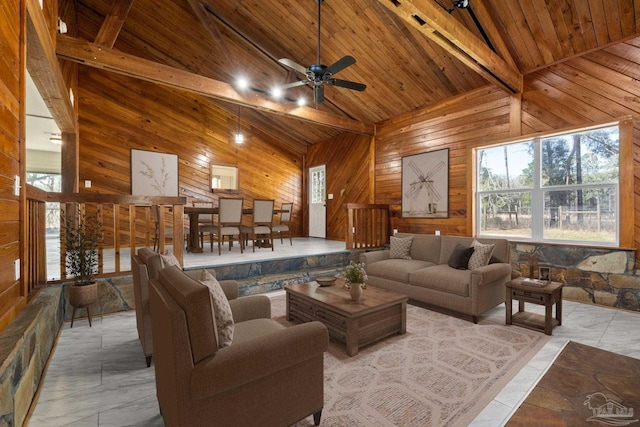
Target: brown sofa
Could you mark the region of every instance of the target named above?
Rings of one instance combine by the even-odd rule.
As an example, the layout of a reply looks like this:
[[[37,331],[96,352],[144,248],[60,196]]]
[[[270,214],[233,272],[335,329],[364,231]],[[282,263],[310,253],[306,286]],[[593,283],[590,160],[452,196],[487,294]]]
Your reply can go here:
[[[150,302],[155,363],[157,396],[166,426],[244,426],[280,427],[290,425],[312,414],[316,425],[319,425],[323,402],[323,354],[328,347],[327,327],[316,321],[286,328],[268,317],[237,317],[234,309],[234,337],[231,345],[218,349],[215,331],[215,318],[212,313],[208,288],[185,274],[176,266],[161,269],[157,279],[150,279]],[[262,299],[238,298],[237,305],[247,305],[240,312],[247,314],[254,312],[252,305],[261,303]]]
[[[153,354],[153,341],[151,331],[151,324],[149,308],[149,290],[148,285],[150,278],[157,278],[158,273],[163,267],[160,254],[147,247],[139,248],[137,255],[133,255],[131,260],[134,288],[134,298],[136,313],[136,318],[138,333],[144,354],[146,358],[147,367],[150,367]],[[234,280],[224,280],[219,282],[225,294],[230,301],[235,300],[239,295],[238,283]],[[186,273],[197,280],[201,274],[201,270],[193,270]],[[211,274],[215,277],[215,270],[206,270]],[[238,306],[236,310],[242,310],[242,306]],[[235,304],[230,302],[233,310]]]
[[[453,269],[448,263],[457,244],[469,247],[474,239],[469,237],[444,236],[398,233],[396,237],[400,238],[413,236],[410,252],[410,259],[401,259],[391,258],[389,249],[364,253],[360,255],[360,262],[364,263],[368,277],[367,284],[395,291],[407,295],[410,299],[434,307],[470,316],[476,324],[479,315],[505,301],[505,283],[511,279],[510,244],[506,239],[476,239],[482,244],[496,244],[489,264],[472,270]]]

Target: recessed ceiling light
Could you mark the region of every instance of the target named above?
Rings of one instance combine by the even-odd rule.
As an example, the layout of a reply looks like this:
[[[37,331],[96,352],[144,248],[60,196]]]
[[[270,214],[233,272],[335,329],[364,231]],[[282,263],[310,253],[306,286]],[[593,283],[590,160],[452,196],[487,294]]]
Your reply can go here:
[[[297,104],[300,108],[301,107],[305,106],[307,103],[306,98],[302,97],[300,97],[299,99],[298,97]]]
[[[274,87],[271,91],[271,96],[277,99],[281,98],[283,93],[281,88],[279,87]]]
[[[249,86],[249,81],[246,77],[242,76],[236,79],[236,85],[238,89],[243,90],[248,88]]]

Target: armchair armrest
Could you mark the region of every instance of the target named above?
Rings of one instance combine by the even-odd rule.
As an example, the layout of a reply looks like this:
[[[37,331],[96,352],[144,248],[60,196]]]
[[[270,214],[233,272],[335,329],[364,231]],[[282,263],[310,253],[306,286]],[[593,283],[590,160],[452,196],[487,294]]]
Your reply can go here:
[[[271,318],[271,305],[270,298],[264,295],[253,295],[229,300],[230,307],[232,312],[233,318],[236,323],[248,320],[260,318]]]
[[[508,277],[510,281],[512,268],[510,264],[506,263],[495,263],[480,267],[471,271],[471,284],[480,285],[493,282],[503,277]]]
[[[316,357],[321,357],[328,347],[328,332],[325,326],[318,321],[297,325],[247,341],[234,344],[219,350],[212,356],[195,365],[191,375],[191,396],[196,399],[203,399],[258,380],[271,374],[288,368],[309,359]]]
[[[365,271],[368,264],[390,258],[390,250],[379,250],[377,251],[365,252],[360,254],[359,261],[365,265]]]

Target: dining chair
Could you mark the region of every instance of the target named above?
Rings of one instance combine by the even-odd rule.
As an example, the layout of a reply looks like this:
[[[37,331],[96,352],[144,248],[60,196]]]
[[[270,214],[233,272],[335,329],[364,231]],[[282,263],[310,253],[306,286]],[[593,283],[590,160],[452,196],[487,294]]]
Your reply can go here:
[[[259,240],[264,240],[268,235],[269,244],[273,252],[274,249],[273,242],[272,224],[273,220],[274,200],[258,199],[254,199],[253,204],[252,227],[245,227],[245,235],[253,235],[253,252],[255,252],[255,247],[259,244]]]
[[[241,254],[244,250],[244,245],[242,229],[242,220],[243,198],[219,198],[219,204],[218,225],[217,230],[219,255],[221,255],[221,246],[226,235],[229,239],[229,250],[231,250],[233,238],[237,234],[240,247]]]
[[[292,238],[290,228],[290,224],[293,206],[293,203],[283,203],[281,206],[282,214],[281,212],[280,223],[272,226],[272,231],[279,234],[281,240],[281,244],[283,244],[283,233],[287,232],[290,240],[290,245],[292,245]]]
[[[151,208],[152,213],[155,227],[154,238],[154,245],[153,247],[154,251],[157,251],[159,246],[160,232],[160,222],[159,205],[152,205]],[[168,236],[171,237],[173,236],[173,226],[164,225],[164,235],[165,241]]]
[[[212,211],[211,213],[207,214],[198,214],[198,226],[200,242],[200,247],[204,248],[204,235],[208,233],[210,238],[210,244],[211,252],[213,252],[213,242],[216,237],[217,228],[214,223],[214,215]],[[208,208],[213,210],[213,202],[193,202],[193,207],[204,208]]]

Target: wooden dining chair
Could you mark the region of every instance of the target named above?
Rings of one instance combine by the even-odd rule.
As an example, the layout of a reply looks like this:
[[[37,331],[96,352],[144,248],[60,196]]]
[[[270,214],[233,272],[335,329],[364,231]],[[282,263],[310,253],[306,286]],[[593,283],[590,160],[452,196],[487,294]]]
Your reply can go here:
[[[198,226],[200,242],[200,247],[204,248],[204,235],[209,234],[211,252],[213,252],[213,243],[216,236],[217,228],[214,223],[213,202],[193,202],[193,207],[204,208],[208,208],[212,210],[212,212],[208,214],[198,214]]]
[[[281,240],[281,244],[283,244],[283,233],[288,233],[291,246],[292,244],[292,238],[290,228],[290,224],[293,207],[293,203],[284,203],[280,206],[282,211],[280,218],[280,223],[272,226],[272,230],[275,234],[277,232]]]
[[[217,231],[219,256],[221,253],[221,246],[226,235],[229,239],[229,250],[231,250],[233,237],[237,235],[240,246],[241,254],[244,250],[244,245],[242,229],[242,222],[243,198],[219,198],[219,205],[218,224]]]
[[[159,247],[160,231],[160,222],[159,205],[152,205],[151,208],[153,218],[155,226],[154,239],[154,245],[153,247],[154,251],[158,251]],[[165,243],[167,239],[173,239],[173,227],[169,225],[164,225],[164,235]],[[185,248],[187,243],[188,237],[188,228],[184,227],[185,244]]]
[[[253,238],[253,252],[255,252],[255,247],[259,244],[259,240],[263,240],[267,238],[272,251],[274,250],[273,241],[272,225],[273,221],[274,200],[258,199],[254,199],[253,204],[252,226],[245,229],[245,233],[250,234]]]

